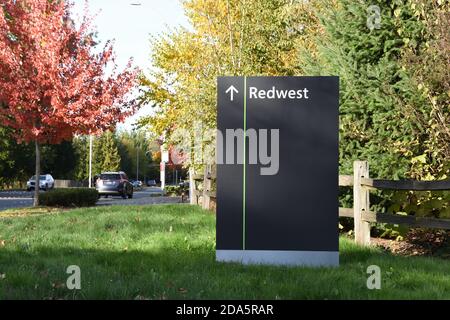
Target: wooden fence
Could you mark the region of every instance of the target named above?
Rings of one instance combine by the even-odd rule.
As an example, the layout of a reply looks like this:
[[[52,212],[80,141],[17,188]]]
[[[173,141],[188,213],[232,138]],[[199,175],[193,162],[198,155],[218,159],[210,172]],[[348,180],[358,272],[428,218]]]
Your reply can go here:
[[[427,191],[450,190],[450,180],[434,181],[394,180],[387,180],[371,179],[369,176],[369,167],[367,161],[355,161],[353,167],[353,176],[339,176],[339,186],[353,186],[353,208],[339,208],[339,216],[354,218],[354,223],[355,241],[359,244],[366,245],[370,244],[370,223],[381,223],[402,224],[414,227],[419,227],[443,229],[450,229],[450,219],[442,219],[401,215],[396,214],[380,213],[370,211],[370,207],[369,194],[370,190],[398,190]]]
[[[211,210],[212,201],[214,201],[216,197],[216,192],[212,189],[214,185],[213,181],[217,180],[216,179],[216,165],[205,165],[204,174],[193,174],[191,170],[189,175],[191,188],[190,191],[190,203],[197,205],[201,203],[203,209]],[[202,190],[199,189],[196,183],[203,182]]]
[[[371,179],[369,176],[369,167],[367,161],[355,161],[353,167],[353,176],[347,175],[339,175],[339,186],[353,187],[353,208],[339,208],[339,216],[342,217],[354,218],[354,226],[355,240],[358,244],[365,245],[370,244],[370,223],[384,223],[408,225],[414,227],[418,227],[442,229],[450,229],[450,219],[442,219],[373,212],[370,209],[369,190],[400,190],[423,191],[429,191],[450,190],[450,180],[434,181],[392,180]],[[193,188],[191,197],[191,204],[199,204],[200,197],[203,209],[210,209],[211,198],[215,199],[216,195],[215,191],[212,191],[213,181],[216,179],[215,166],[205,166],[205,172],[201,175],[190,175],[190,183]],[[203,181],[203,190],[199,191],[196,184],[200,181]]]

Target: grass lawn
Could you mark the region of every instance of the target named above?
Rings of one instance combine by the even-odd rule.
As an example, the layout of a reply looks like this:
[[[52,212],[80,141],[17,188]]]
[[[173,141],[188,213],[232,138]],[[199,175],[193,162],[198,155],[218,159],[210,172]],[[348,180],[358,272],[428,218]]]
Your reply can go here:
[[[74,299],[138,299],[142,298],[155,299],[253,299],[257,298],[266,299],[392,299],[450,299],[450,260],[431,258],[393,256],[373,248],[360,248],[344,237],[340,241],[340,268],[323,268],[248,266],[215,262],[215,216],[196,207],[184,205],[157,205],[129,207],[103,207],[65,211],[38,209],[0,212],[0,299]],[[379,265],[382,272],[382,290],[368,290],[366,286],[366,268],[370,265]],[[81,290],[71,291],[64,287],[68,276],[65,271],[68,265],[78,265],[81,269]]]

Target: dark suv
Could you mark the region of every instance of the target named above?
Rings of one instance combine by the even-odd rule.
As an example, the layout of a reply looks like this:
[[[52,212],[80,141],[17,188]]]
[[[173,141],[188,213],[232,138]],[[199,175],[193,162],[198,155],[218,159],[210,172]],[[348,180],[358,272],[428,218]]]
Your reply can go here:
[[[109,195],[119,195],[126,199],[127,197],[131,199],[133,196],[133,186],[129,181],[127,175],[123,172],[107,172],[100,174],[96,182],[96,188],[100,196],[104,195],[103,196],[107,197]]]

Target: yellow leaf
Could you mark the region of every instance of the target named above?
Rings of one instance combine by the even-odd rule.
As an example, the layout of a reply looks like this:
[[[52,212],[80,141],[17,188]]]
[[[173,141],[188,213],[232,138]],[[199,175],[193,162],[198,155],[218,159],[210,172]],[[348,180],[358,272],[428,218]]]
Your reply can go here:
[[[413,163],[419,163],[417,162],[424,164],[426,164],[427,160],[426,162],[426,154],[422,154],[422,155],[412,158],[411,161]]]

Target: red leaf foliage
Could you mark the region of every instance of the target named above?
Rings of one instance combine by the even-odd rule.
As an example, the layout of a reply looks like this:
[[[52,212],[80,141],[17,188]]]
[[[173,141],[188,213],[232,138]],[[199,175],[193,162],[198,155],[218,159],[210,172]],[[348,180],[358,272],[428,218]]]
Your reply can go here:
[[[131,67],[131,61],[123,71],[117,72],[114,62],[113,47],[109,41],[99,53],[94,49],[90,17],[86,14],[80,26],[76,26],[70,16],[71,5],[61,0],[1,0],[0,7],[0,125],[14,128],[18,142],[58,143],[72,138],[74,134],[94,134],[113,128],[116,124],[135,112],[136,107],[130,96],[132,89],[136,87],[139,70]],[[111,73],[105,73],[110,63],[114,66]]]

